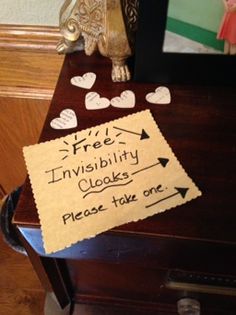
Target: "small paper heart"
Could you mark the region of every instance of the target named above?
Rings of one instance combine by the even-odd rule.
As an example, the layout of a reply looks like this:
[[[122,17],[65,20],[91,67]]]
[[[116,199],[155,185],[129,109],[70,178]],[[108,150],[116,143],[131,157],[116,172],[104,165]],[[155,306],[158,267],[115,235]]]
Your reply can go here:
[[[155,91],[155,92],[150,93],[146,95],[146,99],[149,103],[156,104],[170,104],[171,100],[171,96],[170,91],[167,87],[163,86],[159,86]]]
[[[71,129],[77,127],[77,118],[75,112],[71,109],[66,109],[62,111],[61,110],[60,117],[55,118],[50,122],[50,126],[54,129]]]
[[[78,87],[86,89],[91,89],[95,82],[96,78],[96,74],[92,72],[87,72],[89,73],[86,73],[82,76],[76,76],[72,78],[71,79],[71,84]]]
[[[101,98],[99,94],[96,92],[90,92],[86,94],[85,101],[85,106],[87,110],[95,110],[104,109],[110,106],[110,102],[109,99],[105,98]]]
[[[112,97],[111,104],[113,107],[122,108],[133,108],[135,105],[135,95],[133,91],[129,90],[126,90],[122,92],[121,95],[113,98]]]

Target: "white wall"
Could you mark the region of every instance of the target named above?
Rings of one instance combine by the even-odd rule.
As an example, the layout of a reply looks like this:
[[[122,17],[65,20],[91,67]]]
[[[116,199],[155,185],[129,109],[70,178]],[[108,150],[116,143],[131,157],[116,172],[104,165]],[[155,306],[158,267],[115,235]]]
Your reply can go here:
[[[65,0],[0,0],[0,24],[11,24],[36,25],[40,25],[59,26],[59,11],[61,7]]]

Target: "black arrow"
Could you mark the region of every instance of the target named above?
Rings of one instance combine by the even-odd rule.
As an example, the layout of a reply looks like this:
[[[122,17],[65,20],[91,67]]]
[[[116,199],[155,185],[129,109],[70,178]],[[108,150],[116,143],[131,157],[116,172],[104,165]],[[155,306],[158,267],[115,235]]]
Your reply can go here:
[[[190,188],[184,188],[176,187],[174,188],[178,191],[177,192],[166,197],[155,202],[151,204],[146,206],[146,208],[152,207],[153,206],[161,202],[171,198],[175,196],[180,194],[183,199],[185,198],[186,194],[189,189]]]
[[[169,159],[165,158],[158,158],[158,163],[153,164],[137,171],[133,172],[132,175],[136,174],[143,171],[158,165],[163,165],[161,166],[166,167],[167,163],[168,165]]]
[[[142,140],[150,138],[149,136],[143,128],[141,134],[139,133],[124,129],[117,127],[112,127],[115,129],[129,133],[134,134],[140,136],[140,140]]]

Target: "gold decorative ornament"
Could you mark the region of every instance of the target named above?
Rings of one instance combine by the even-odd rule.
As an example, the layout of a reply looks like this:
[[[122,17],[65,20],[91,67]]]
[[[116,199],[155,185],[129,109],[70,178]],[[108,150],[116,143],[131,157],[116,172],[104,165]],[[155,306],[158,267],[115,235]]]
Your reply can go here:
[[[60,14],[60,30],[63,37],[57,45],[57,49],[58,53],[69,53],[81,49],[81,41],[83,41],[85,53],[90,56],[97,49],[103,56],[111,58],[112,63],[112,70],[111,77],[114,82],[122,82],[130,80],[130,72],[126,63],[127,58],[133,54],[135,33],[137,28],[138,10],[138,0],[66,0],[61,9]]]

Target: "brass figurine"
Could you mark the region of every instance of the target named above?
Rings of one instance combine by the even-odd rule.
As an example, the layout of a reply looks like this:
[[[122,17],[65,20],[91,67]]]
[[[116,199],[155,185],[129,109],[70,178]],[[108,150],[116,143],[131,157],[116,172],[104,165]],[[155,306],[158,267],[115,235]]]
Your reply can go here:
[[[112,63],[112,70],[111,77],[114,82],[122,82],[130,80],[130,72],[126,63],[127,58],[132,55],[134,48],[134,39],[137,26],[138,10],[138,0],[66,0],[61,9],[60,14],[60,30],[63,36],[62,40],[58,43],[57,50],[60,53],[69,53],[81,49],[81,38],[84,42],[84,50],[87,55],[91,55],[97,48],[102,55],[111,59]]]

